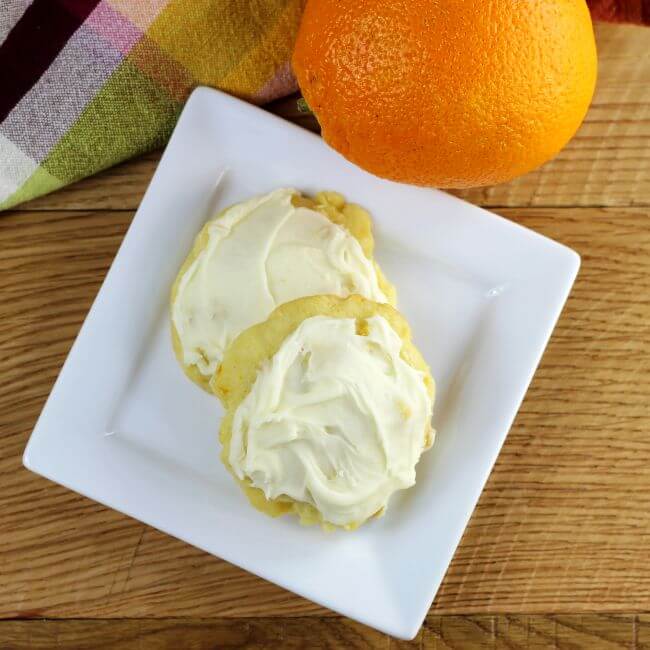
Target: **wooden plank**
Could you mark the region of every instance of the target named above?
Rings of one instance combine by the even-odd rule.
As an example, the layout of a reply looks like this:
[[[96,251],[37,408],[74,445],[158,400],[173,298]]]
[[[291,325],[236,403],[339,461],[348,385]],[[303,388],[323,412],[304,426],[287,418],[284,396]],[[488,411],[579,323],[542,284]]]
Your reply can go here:
[[[503,214],[577,249],[584,258],[579,279],[434,605],[435,613],[553,613],[650,611],[650,491],[650,326],[650,209],[510,209]],[[0,432],[2,447],[0,466],[0,617],[116,617],[326,615],[327,611],[165,535],[33,475],[21,467],[21,452],[61,365],[131,219],[132,212],[13,212],[0,219],[0,378]]]
[[[590,111],[579,133],[558,157],[540,169],[510,183],[492,187],[456,192],[461,196],[475,203],[487,206],[623,206],[650,205],[650,30],[641,27],[602,25],[596,26],[600,65],[598,88]],[[136,209],[159,160],[160,153],[154,153],[121,165],[52,194],[27,203],[20,209],[35,210],[72,209]],[[316,129],[316,124],[297,112],[294,98],[274,103],[270,110],[308,128]]]
[[[186,648],[211,650],[215,648],[240,648],[324,649],[361,650],[383,648],[387,650],[539,650],[553,648],[560,650],[610,650],[650,648],[650,615],[574,615],[570,616],[430,616],[414,641],[399,641],[357,623],[341,618],[317,618],[178,619],[56,620],[28,620],[0,622],[0,650],[70,650],[93,649],[127,650],[137,646],[139,650],[157,650]]]

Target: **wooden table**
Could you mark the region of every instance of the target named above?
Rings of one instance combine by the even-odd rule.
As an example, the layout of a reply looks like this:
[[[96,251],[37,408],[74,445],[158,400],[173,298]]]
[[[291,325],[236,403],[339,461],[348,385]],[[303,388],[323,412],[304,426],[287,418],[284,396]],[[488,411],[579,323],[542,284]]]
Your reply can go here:
[[[0,216],[0,648],[154,648],[333,647],[520,648],[650,648],[650,590],[650,29],[602,26],[597,29],[601,60],[599,88],[585,123],[572,143],[547,166],[507,185],[458,193],[576,249],[583,257],[583,268],[544,358],[420,635],[412,644],[401,643],[330,612],[146,526],[25,471],[20,458],[30,432],[159,159],[159,153],[150,154]],[[314,127],[285,100],[270,109]]]

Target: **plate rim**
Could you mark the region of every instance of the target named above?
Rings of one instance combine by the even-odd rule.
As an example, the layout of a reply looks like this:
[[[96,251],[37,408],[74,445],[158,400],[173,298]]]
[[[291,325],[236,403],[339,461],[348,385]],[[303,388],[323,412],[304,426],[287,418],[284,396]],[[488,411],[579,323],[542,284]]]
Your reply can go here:
[[[131,512],[123,506],[117,506],[108,499],[94,495],[94,489],[73,487],[74,481],[70,482],[50,470],[51,466],[42,463],[35,454],[39,438],[48,434],[40,430],[42,420],[46,417],[50,400],[56,398],[56,392],[62,373],[96,306],[101,301],[104,288],[118,264],[119,257],[144,206],[146,207],[149,195],[155,191],[154,184],[159,171],[166,163],[172,142],[179,137],[179,127],[191,112],[194,105],[205,97],[209,103],[216,97],[221,102],[231,103],[239,111],[246,110],[258,120],[261,116],[283,128],[322,143],[320,137],[275,115],[216,90],[205,87],[199,87],[193,91],[182,111],[177,124],[122,241],[62,366],[30,435],[22,457],[23,466],[30,471],[73,491],[164,532],[204,551],[232,563],[273,583],[280,584],[277,580],[242,565],[241,561],[219,555],[164,527],[146,520],[142,515]],[[544,329],[543,344],[536,349],[536,360],[530,369],[528,379],[521,388],[521,398],[516,399],[516,406],[508,416],[508,423],[490,461],[490,469],[480,481],[481,485],[473,506],[463,524],[457,541],[453,548],[452,558],[487,480],[505,441],[570,293],[579,270],[581,261],[578,253],[569,247],[488,210],[465,201],[455,196],[438,192],[458,205],[469,206],[508,227],[512,227],[537,241],[542,240],[566,257],[563,288],[555,297],[553,312],[549,314],[549,323]],[[402,639],[412,639],[417,633],[441,584],[432,584],[430,595],[411,619],[411,624],[404,623],[400,628],[393,626],[384,627],[370,616],[363,620],[357,614],[353,617],[365,624]],[[349,616],[334,604],[285,584],[281,587]],[[448,562],[443,571],[443,578],[448,568]]]

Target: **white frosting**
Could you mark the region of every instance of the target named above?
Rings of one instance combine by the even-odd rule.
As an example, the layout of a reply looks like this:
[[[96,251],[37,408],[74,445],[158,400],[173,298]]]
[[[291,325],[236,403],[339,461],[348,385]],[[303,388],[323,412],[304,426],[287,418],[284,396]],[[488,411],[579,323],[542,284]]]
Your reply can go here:
[[[388,302],[379,285],[374,265],[364,254],[360,244],[346,229],[335,224],[318,211],[291,205],[295,190],[282,189],[231,207],[207,225],[208,243],[181,278],[172,310],[172,319],[181,343],[184,361],[188,365],[195,364],[204,375],[211,376],[221,361],[226,348],[241,331],[266,319],[278,305],[302,297],[321,294],[331,294],[345,297],[354,293],[378,302]]]
[[[413,486],[415,479],[415,466],[431,439],[430,421],[433,402],[424,382],[424,373],[413,368],[401,358],[402,339],[382,316],[369,317],[367,336],[356,334],[356,320],[317,316],[305,320],[285,341],[270,361],[262,367],[250,392],[236,410],[233,420],[229,462],[239,479],[247,477],[270,499],[285,495],[317,507],[325,521],[342,526],[361,522],[381,510],[395,491]]]

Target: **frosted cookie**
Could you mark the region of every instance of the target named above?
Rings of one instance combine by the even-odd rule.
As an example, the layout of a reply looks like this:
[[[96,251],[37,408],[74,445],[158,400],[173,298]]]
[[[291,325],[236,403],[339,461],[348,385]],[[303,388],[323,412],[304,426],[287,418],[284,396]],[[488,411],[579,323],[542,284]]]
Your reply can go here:
[[[206,389],[228,346],[243,330],[266,319],[277,306],[301,297],[322,294],[331,294],[343,297],[358,294],[377,302],[395,303],[395,289],[386,281],[373,259],[373,241],[370,216],[360,207],[346,203],[342,196],[331,192],[320,193],[313,200],[303,197],[294,190],[281,189],[228,208],[206,224],[197,237],[193,248],[179,272],[171,293],[172,340],[176,356],[191,379]]]
[[[351,529],[383,513],[392,494],[415,484],[415,467],[422,453],[432,445],[431,419],[435,388],[429,369],[411,340],[407,322],[394,308],[355,296],[344,299],[332,296],[318,296],[300,299],[278,307],[267,321],[243,332],[231,345],[210,385],[227,408],[220,432],[223,462],[243,488],[254,507],[273,516],[294,512],[304,524],[314,523]]]

